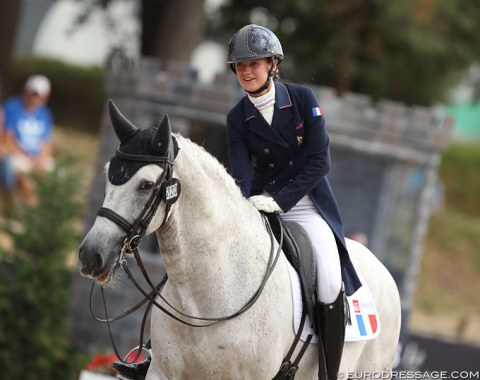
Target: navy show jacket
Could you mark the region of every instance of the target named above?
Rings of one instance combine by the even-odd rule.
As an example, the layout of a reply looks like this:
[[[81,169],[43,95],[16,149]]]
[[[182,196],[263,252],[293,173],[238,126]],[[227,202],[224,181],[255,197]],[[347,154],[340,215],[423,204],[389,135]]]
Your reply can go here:
[[[352,294],[361,284],[352,265],[346,248],[343,228],[339,209],[329,182],[326,176],[330,169],[329,139],[325,125],[325,119],[321,114],[318,102],[312,90],[308,87],[299,85],[275,82],[275,102],[272,122],[270,126],[246,95],[227,115],[227,129],[228,151],[232,174],[245,197],[261,194],[266,192],[271,195],[284,212],[288,212],[302,198],[308,194],[321,215],[333,231],[336,239],[342,266],[342,275],[347,294]]]

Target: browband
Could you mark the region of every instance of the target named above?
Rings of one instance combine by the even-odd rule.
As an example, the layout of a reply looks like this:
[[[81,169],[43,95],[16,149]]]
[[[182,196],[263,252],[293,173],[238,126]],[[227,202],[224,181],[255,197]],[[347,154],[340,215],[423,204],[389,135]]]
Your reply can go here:
[[[130,154],[122,152],[118,147],[116,150],[116,156],[122,159],[138,162],[157,163],[167,163],[172,165],[174,164],[174,160],[170,158],[162,156],[146,155],[140,155]]]

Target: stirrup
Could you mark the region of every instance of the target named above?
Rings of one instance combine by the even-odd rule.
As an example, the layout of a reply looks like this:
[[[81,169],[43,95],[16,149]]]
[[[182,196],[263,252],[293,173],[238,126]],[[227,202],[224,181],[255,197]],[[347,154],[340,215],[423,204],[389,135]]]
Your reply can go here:
[[[145,351],[147,353],[147,357],[151,357],[152,352],[151,351],[151,346],[149,347],[146,346],[148,345],[143,345],[140,347],[141,346],[137,346],[131,349],[125,356],[123,360],[123,362],[126,362],[126,364],[136,364],[134,363],[130,363],[128,362],[129,358],[134,358],[135,356],[131,355],[135,352],[141,351]],[[149,342],[146,343],[149,344]]]
[[[117,372],[116,378],[123,380],[144,380],[150,366],[151,360],[151,350],[144,346],[141,347],[137,346],[130,351],[125,357],[123,361],[116,362],[112,364],[112,368]],[[130,362],[128,361],[134,353],[144,351],[148,353],[148,358],[140,362]],[[132,357],[135,358],[136,354]]]

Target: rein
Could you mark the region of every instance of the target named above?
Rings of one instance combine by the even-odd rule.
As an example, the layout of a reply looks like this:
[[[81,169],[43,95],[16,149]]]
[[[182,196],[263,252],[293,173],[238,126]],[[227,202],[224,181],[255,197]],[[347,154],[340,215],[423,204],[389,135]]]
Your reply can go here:
[[[148,280],[149,284],[152,288],[150,294],[145,295],[144,299],[130,309],[117,316],[110,318],[108,316],[107,306],[103,287],[101,287],[101,294],[104,307],[105,319],[100,318],[95,315],[92,306],[93,292],[95,281],[92,285],[90,293],[90,312],[92,316],[96,321],[107,324],[111,342],[116,355],[122,362],[127,363],[127,361],[122,359],[115,344],[110,324],[127,316],[136,311],[148,301],[150,301],[145,311],[141,326],[139,347],[143,347],[143,340],[144,330],[148,314],[152,305],[151,299],[155,296],[167,281],[167,276],[164,277],[157,286],[153,286],[148,276],[138,253],[138,248],[149,224],[156,212],[162,200],[164,200],[166,207],[165,215],[161,225],[162,227],[167,219],[172,205],[177,199],[180,192],[180,182],[172,176],[174,160],[168,157],[140,155],[133,155],[122,152],[117,147],[116,156],[129,161],[142,162],[159,164],[164,170],[162,174],[156,182],[152,194],[147,202],[144,206],[139,216],[131,223],[114,211],[103,207],[99,209],[97,215],[104,217],[112,221],[127,232],[123,245],[120,251],[116,262],[112,268],[112,276],[116,269],[121,266],[126,271],[130,279],[134,279],[131,273],[128,269],[125,254],[134,254],[142,273]],[[138,350],[136,355],[128,364],[135,362],[141,354],[141,350]]]
[[[112,268],[112,276],[118,267],[122,267],[131,281],[144,297],[138,304],[120,315],[110,318],[108,317],[107,308],[103,287],[101,287],[102,300],[104,305],[105,319],[95,317],[92,308],[93,289],[96,283],[93,283],[90,294],[90,311],[94,319],[103,323],[107,323],[112,344],[117,357],[124,362],[118,353],[110,327],[110,323],[119,320],[136,311],[148,301],[148,305],[142,321],[139,347],[143,347],[143,333],[148,313],[153,305],[175,320],[185,325],[193,327],[206,327],[235,318],[245,312],[253,306],[260,296],[280,257],[283,240],[283,230],[281,231],[280,240],[277,251],[275,253],[275,238],[267,218],[262,214],[265,225],[270,236],[271,246],[268,263],[261,284],[248,301],[237,311],[225,316],[211,317],[192,316],[184,313],[172,306],[161,294],[161,290],[168,279],[167,274],[156,287],[151,280],[144,266],[138,250],[144,235],[161,202],[165,202],[166,208],[163,220],[159,228],[163,227],[167,219],[173,204],[178,199],[180,192],[180,182],[173,175],[174,159],[162,156],[133,155],[122,152],[117,148],[116,156],[126,160],[138,162],[155,163],[162,167],[164,171],[155,184],[154,189],[149,199],[144,206],[139,216],[131,223],[114,211],[104,207],[100,208],[97,214],[110,220],[122,228],[127,233],[117,259]],[[148,292],[141,287],[129,269],[124,254],[133,254],[135,260],[151,290]],[[156,301],[157,296],[170,307],[172,311],[168,310]],[[185,320],[180,317],[209,323],[193,323]],[[139,349],[135,358],[128,363],[135,362],[141,354]],[[173,312],[177,313],[182,317],[175,316]]]

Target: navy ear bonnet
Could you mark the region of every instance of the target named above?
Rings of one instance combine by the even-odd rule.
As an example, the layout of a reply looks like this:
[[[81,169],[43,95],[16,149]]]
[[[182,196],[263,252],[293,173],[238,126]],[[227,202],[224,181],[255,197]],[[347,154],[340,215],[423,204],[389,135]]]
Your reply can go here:
[[[140,157],[138,161],[129,160],[116,156],[111,159],[108,174],[108,181],[114,185],[121,185],[125,183],[142,167],[149,164],[155,164],[165,169],[167,165],[162,162],[148,162],[148,160],[142,160],[142,158],[148,158],[153,156],[170,158],[172,164],[179,151],[176,139],[171,134],[171,127],[167,116],[164,117],[159,127],[152,127],[145,129],[140,129],[136,127],[120,113],[112,101],[109,101],[110,116],[116,133],[121,142],[119,150],[123,153]]]
[[[158,155],[151,147],[151,141],[158,129],[152,127],[147,129],[139,129],[132,135],[130,139],[120,145],[120,149],[122,152],[134,155]],[[147,162],[139,162],[127,160],[114,156],[110,161],[108,176],[109,181],[114,185],[121,185],[125,183],[142,167],[150,163]],[[172,142],[174,146],[174,151],[173,158],[175,158],[179,149],[176,139],[172,138]],[[156,164],[163,167],[165,165]]]

